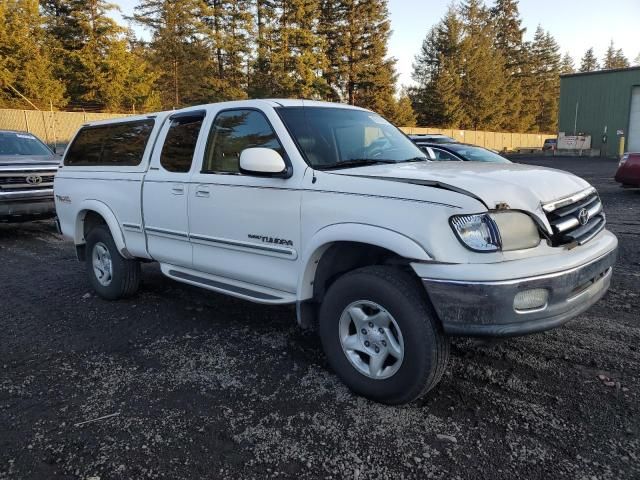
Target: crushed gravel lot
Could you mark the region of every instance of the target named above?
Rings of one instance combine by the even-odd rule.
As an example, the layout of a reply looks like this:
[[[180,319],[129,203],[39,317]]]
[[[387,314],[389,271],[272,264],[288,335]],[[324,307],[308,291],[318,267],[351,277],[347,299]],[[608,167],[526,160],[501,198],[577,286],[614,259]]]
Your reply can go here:
[[[608,295],[595,306],[565,326],[549,332],[487,345],[468,340],[454,340],[450,364],[440,385],[423,400],[403,407],[386,407],[352,395],[329,369],[316,335],[296,328],[294,308],[256,305],[173,282],[163,277],[155,264],[144,265],[144,283],[136,298],[110,303],[94,296],[72,246],[57,235],[52,222],[0,226],[0,479],[279,478],[380,478],[489,479],[544,478],[601,479],[640,478],[640,191],[623,190],[612,179],[617,163],[610,160],[579,158],[532,158],[519,161],[570,170],[598,187],[608,215],[608,226],[620,239],[619,258]]]

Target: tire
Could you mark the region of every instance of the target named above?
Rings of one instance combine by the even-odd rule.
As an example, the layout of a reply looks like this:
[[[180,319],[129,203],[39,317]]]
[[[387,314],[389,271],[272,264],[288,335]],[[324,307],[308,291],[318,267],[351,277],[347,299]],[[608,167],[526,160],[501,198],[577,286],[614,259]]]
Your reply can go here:
[[[408,403],[424,395],[439,382],[447,365],[449,353],[449,340],[443,333],[435,312],[428,300],[424,289],[416,278],[399,268],[384,266],[371,266],[352,271],[337,279],[330,287],[320,308],[319,319],[319,330],[322,344],[330,365],[345,384],[355,393],[384,404],[401,404]]]
[[[132,296],[137,292],[140,282],[141,270],[139,261],[126,259],[120,255],[107,225],[99,225],[91,230],[87,236],[86,243],[86,267],[91,285],[99,296],[108,300],[115,300]]]

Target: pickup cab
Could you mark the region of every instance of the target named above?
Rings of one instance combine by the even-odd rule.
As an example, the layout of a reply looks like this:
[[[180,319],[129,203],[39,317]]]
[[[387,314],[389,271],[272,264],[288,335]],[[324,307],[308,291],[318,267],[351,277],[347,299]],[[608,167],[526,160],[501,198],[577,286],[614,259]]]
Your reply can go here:
[[[557,327],[584,311],[603,296],[609,286],[617,248],[617,238],[605,229],[605,215],[597,191],[584,180],[563,171],[508,163],[432,162],[400,131],[374,112],[346,105],[300,100],[249,100],[192,107],[176,111],[87,124],[80,129],[67,150],[54,184],[57,213],[63,234],[74,242],[78,258],[85,262],[90,283],[100,296],[114,300],[134,294],[139,285],[142,262],[157,261],[163,273],[174,280],[263,304],[296,304],[297,322],[304,327],[316,327],[331,367],[354,392],[384,403],[403,404],[422,396],[439,382],[448,361],[450,336],[505,337],[528,334]]]
[[[0,130],[0,222],[21,222],[52,217],[56,214],[53,197],[53,182],[60,160],[43,142],[30,133],[18,131]]]

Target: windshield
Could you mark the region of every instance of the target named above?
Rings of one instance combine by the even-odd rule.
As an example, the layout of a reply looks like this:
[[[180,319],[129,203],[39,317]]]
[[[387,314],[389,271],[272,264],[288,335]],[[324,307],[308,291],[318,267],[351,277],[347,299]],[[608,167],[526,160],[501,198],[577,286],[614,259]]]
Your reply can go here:
[[[34,156],[49,156],[53,154],[43,143],[31,134],[12,132],[0,132],[0,156],[17,156],[21,155]]]
[[[509,160],[491,151],[481,147],[466,145],[450,144],[446,147],[457,153],[466,160],[471,161],[489,162],[498,163],[511,163]]]
[[[380,163],[395,163],[411,161],[427,161],[425,154],[394,126],[375,113],[352,109],[324,107],[283,107],[278,109],[278,113],[289,130],[311,166],[317,169],[344,168]]]

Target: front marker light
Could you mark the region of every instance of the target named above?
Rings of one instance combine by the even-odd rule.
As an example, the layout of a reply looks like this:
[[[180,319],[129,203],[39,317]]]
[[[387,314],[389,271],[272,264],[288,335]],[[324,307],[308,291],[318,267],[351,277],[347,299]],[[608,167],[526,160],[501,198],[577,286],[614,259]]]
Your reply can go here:
[[[472,215],[459,215],[451,217],[450,221],[451,225],[459,240],[469,249],[480,252],[494,252],[500,250],[501,246],[500,234],[496,225],[489,215],[485,214],[474,214]]]

